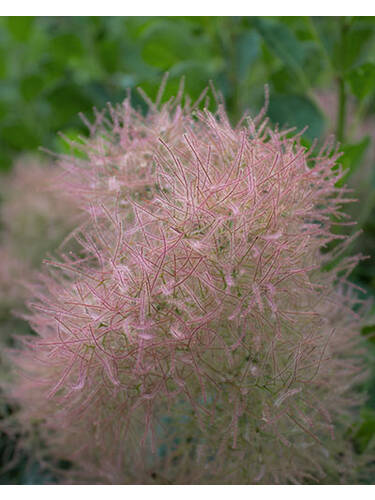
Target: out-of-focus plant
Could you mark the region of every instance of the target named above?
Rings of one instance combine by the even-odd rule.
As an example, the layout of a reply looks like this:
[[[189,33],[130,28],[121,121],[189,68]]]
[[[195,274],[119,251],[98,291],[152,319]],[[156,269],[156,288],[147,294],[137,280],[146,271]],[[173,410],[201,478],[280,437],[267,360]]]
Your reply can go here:
[[[22,284],[28,274],[31,279],[31,274],[37,270],[48,253],[53,253],[74,228],[79,225],[79,213],[73,204],[67,204],[63,192],[56,191],[56,186],[61,182],[60,175],[53,165],[43,162],[38,158],[25,158],[19,160],[10,174],[2,176],[0,192],[1,198],[0,223],[0,240],[2,256],[1,276],[1,307],[17,308],[25,301],[27,293]]]
[[[0,190],[1,199],[0,214],[0,335],[1,350],[0,367],[0,377],[3,382],[9,379],[9,366],[4,356],[4,349],[15,342],[15,337],[31,332],[28,324],[21,317],[25,310],[25,303],[29,296],[25,283],[32,280],[34,275],[39,269],[43,259],[57,250],[59,246],[80,223],[82,216],[74,203],[67,204],[64,193],[55,188],[61,181],[60,176],[52,164],[35,157],[22,157],[15,165],[12,172],[2,176]],[[8,459],[13,453],[13,443],[2,439],[0,448],[1,464],[1,472],[6,465],[9,469]],[[0,392],[0,414],[2,418],[14,409]],[[29,481],[31,476],[22,480]]]
[[[21,158],[8,176],[3,176],[0,191],[2,201],[1,210],[1,231],[0,235],[3,247],[7,247],[11,255],[32,266],[37,267],[48,252],[54,251],[74,227],[79,226],[77,210],[73,205],[67,205],[63,192],[59,192],[56,187],[61,181],[61,175],[53,164],[49,164],[39,158]]]

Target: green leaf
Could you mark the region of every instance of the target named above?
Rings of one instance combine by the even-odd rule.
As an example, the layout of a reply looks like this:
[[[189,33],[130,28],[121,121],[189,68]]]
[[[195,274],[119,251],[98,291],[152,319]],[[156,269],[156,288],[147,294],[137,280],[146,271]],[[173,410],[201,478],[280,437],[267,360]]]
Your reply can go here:
[[[201,93],[211,79],[216,81],[216,77],[219,71],[222,69],[223,61],[219,59],[213,59],[206,62],[202,62],[194,60],[185,61],[174,65],[170,72],[170,78],[175,80],[173,83],[174,91],[172,95],[176,95],[181,78],[181,77],[185,76],[185,88],[188,94],[194,99],[198,98]],[[173,89],[166,89],[170,91]]]
[[[190,26],[186,23],[163,20],[156,22],[147,28],[143,34],[144,41],[144,45],[142,53],[144,59],[148,64],[158,67],[164,71],[170,69],[173,65],[189,59],[193,59],[198,61],[204,59],[209,56],[206,43],[208,40],[204,36],[198,35],[194,35]]]
[[[1,99],[0,102],[0,120],[2,120],[6,115],[9,111],[9,105],[6,101]]]
[[[7,66],[6,51],[1,46],[0,48],[0,78],[4,78],[6,75],[7,70]]]
[[[34,130],[33,130],[26,125],[21,122],[3,127],[1,131],[0,130],[1,139],[9,145],[10,147],[19,151],[22,150],[30,150],[34,149],[39,146],[39,139]]]
[[[343,168],[346,172],[344,176],[338,181],[337,186],[343,186],[350,176],[353,175],[360,165],[364,155],[371,141],[369,136],[367,136],[357,143],[353,144],[346,144],[341,147],[341,151],[345,154],[340,158],[340,163],[342,164]]]
[[[375,63],[368,62],[356,67],[349,73],[348,78],[349,83],[352,91],[354,95],[360,99],[362,99],[371,93],[375,92]]]
[[[307,139],[311,140],[322,135],[325,125],[324,116],[318,107],[308,98],[302,95],[276,95],[271,97],[268,114],[272,121],[283,127],[295,127],[300,130],[307,126],[309,127],[304,134]]]
[[[361,329],[361,333],[365,338],[366,336],[367,340],[373,343],[375,343],[375,325],[371,325],[367,326],[365,326]]]
[[[342,41],[338,43],[337,48],[336,46],[337,61],[339,68],[344,73],[360,62],[365,51],[367,43],[374,34],[373,27],[369,26],[368,23],[364,23],[354,22],[344,36]]]
[[[361,411],[361,422],[354,436],[354,441],[357,449],[359,453],[363,453],[370,444],[375,438],[375,411],[369,408],[363,408]]]
[[[258,57],[260,53],[260,39],[258,34],[255,31],[251,30],[240,34],[236,42],[237,54],[237,72],[241,81],[245,78],[249,71],[249,70]]]
[[[80,123],[78,116],[78,112],[86,112],[92,108],[92,101],[88,99],[87,94],[80,86],[68,83],[67,81],[62,80],[64,83],[51,91],[48,95],[48,103],[53,107],[53,127],[59,129],[68,125],[66,124],[72,125],[72,122]]]
[[[20,90],[21,94],[26,101],[30,101],[31,100],[41,93],[43,89],[43,85],[44,81],[42,77],[37,75],[31,75],[22,79],[20,83]]]
[[[322,81],[322,76],[324,79],[324,72],[327,65],[327,61],[324,57],[322,53],[322,48],[314,41],[308,41],[308,40],[304,42],[304,53],[305,57],[304,61],[305,63],[303,67],[306,77],[309,81],[312,88],[313,87],[318,86],[320,81]]]
[[[80,39],[77,35],[70,33],[65,33],[54,37],[51,41],[50,49],[52,55],[60,62],[65,62],[70,60],[74,58],[80,58],[84,53],[82,43]]]
[[[286,66],[282,66],[275,71],[270,74],[269,79],[272,85],[272,87],[277,94],[287,94],[294,93],[298,94],[300,90],[300,85],[299,81],[295,77],[294,73],[289,70]]]
[[[12,155],[13,151],[11,152],[9,148],[4,148],[0,142],[1,149],[0,162],[0,171],[3,171],[10,170],[12,166],[13,159]],[[1,132],[0,130],[0,134],[1,136]]]
[[[269,49],[291,70],[295,73],[303,87],[309,86],[303,71],[304,53],[304,47],[295,36],[291,30],[284,24],[275,20],[267,18],[258,18],[253,18],[253,24],[254,26],[262,36]]]
[[[117,40],[105,40],[98,44],[97,50],[100,61],[106,71],[110,73],[114,73],[119,70],[119,66],[121,65],[122,54],[121,47]]]
[[[24,42],[28,40],[32,32],[34,21],[35,18],[30,16],[12,16],[7,18],[6,23],[9,31],[13,37],[16,41]]]

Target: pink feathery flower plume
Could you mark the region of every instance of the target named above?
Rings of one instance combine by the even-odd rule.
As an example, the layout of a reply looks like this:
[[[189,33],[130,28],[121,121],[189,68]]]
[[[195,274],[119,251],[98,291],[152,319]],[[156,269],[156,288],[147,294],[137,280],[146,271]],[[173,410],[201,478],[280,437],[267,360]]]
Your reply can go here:
[[[254,484],[349,481],[355,473],[354,456],[345,438],[345,424],[360,402],[352,387],[364,376],[357,350],[360,315],[352,307],[360,302],[347,278],[359,257],[343,259],[331,271],[322,267],[338,256],[345,242],[333,251],[322,253],[327,244],[339,238],[332,230],[332,221],[347,223],[341,208],[350,201],[345,189],[336,187],[342,173],[337,164],[339,154],[327,143],[315,155],[300,144],[300,136],[270,128],[260,114],[254,121],[247,115],[233,128],[220,101],[216,113],[182,102],[182,94],[163,105],[151,103],[146,117],[133,108],[129,97],[122,105],[99,114],[79,157],[61,157],[59,190],[64,189],[88,216],[74,234],[80,249],[76,254],[62,254],[59,261],[50,261],[34,287],[29,320],[37,336],[29,337],[11,356],[19,374],[10,392],[20,407],[18,417],[25,434],[31,436],[37,426],[45,461],[70,460],[76,467],[60,472],[65,481],[108,483],[203,483]]]

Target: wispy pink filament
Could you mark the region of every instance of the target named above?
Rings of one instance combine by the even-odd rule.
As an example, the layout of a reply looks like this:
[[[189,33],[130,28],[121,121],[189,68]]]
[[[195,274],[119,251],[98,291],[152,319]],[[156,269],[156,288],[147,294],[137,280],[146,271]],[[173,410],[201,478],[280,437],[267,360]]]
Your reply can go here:
[[[335,187],[341,175],[337,152],[323,148],[317,157],[300,145],[299,136],[273,130],[249,118],[233,129],[220,103],[216,114],[181,105],[180,100],[151,108],[145,117],[133,109],[128,98],[121,107],[109,109],[110,119],[99,113],[96,126],[89,124],[92,136],[82,148],[86,158],[62,157],[59,162],[62,175],[56,190],[65,190],[80,207],[85,220],[74,235],[80,247],[79,254],[63,253],[59,262],[51,262],[36,285],[29,321],[38,335],[29,340],[30,347],[13,353],[14,362],[40,382],[19,378],[12,395],[21,406],[20,418],[26,428],[36,419],[43,419],[42,434],[52,456],[72,459],[78,468],[68,480],[106,482],[203,482],[266,483],[301,482],[314,476],[320,480],[325,466],[339,475],[336,459],[344,441],[335,441],[328,459],[324,442],[331,439],[333,422],[339,422],[358,403],[350,388],[362,375],[361,363],[355,356],[359,318],[351,311],[356,296],[344,273],[354,267],[357,258],[348,259],[329,272],[321,268],[333,255],[320,250],[338,237],[332,232],[332,217],[342,220],[341,206],[347,202],[345,189]],[[165,445],[166,457],[157,453]]]

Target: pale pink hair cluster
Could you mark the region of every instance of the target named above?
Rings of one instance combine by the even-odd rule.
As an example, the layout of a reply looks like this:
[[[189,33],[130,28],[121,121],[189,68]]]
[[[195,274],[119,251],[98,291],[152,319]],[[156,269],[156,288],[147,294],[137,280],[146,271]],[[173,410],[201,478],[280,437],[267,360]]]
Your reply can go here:
[[[331,224],[348,224],[342,209],[350,200],[345,189],[336,187],[342,173],[337,167],[338,153],[327,143],[313,153],[301,145],[299,134],[272,129],[261,114],[253,120],[248,114],[233,128],[220,101],[215,112],[182,101],[181,95],[163,105],[150,103],[146,117],[132,107],[130,97],[123,104],[98,114],[89,139],[74,145],[81,155],[59,157],[58,164],[61,174],[55,188],[67,193],[85,215],[65,245],[67,249],[73,238],[79,251],[64,251],[58,261],[48,261],[33,289],[28,320],[37,334],[23,341],[24,346],[10,354],[19,374],[9,392],[20,407],[18,417],[25,435],[37,434],[44,444],[40,459],[57,465],[60,458],[72,461],[74,468],[60,472],[65,481],[108,483],[298,483],[308,481],[348,481],[355,470],[353,454],[344,439],[344,423],[360,403],[352,388],[364,374],[357,350],[360,316],[352,310],[359,300],[347,278],[359,257],[342,259],[336,267],[324,266],[337,257],[345,244],[337,245],[334,251],[322,252],[330,243],[339,239]]]

